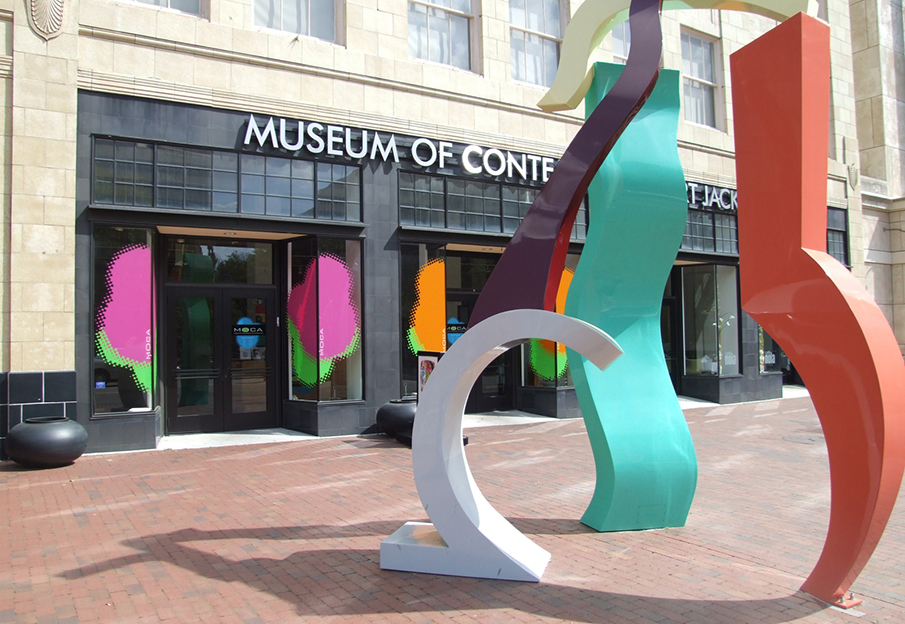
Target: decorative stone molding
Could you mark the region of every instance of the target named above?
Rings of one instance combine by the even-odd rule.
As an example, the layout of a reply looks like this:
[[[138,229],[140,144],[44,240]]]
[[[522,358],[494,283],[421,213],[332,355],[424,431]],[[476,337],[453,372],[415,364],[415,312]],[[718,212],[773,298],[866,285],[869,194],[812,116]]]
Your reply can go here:
[[[28,18],[30,26],[35,33],[46,41],[58,36],[62,30],[64,14],[64,0],[28,0]]]

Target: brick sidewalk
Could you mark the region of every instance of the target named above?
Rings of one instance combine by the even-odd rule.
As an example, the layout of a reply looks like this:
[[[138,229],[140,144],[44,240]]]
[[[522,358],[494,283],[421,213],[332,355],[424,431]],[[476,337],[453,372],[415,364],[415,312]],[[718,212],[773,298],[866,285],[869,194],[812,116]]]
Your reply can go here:
[[[553,555],[541,584],[532,584],[386,572],[379,569],[379,542],[407,520],[425,519],[412,479],[409,450],[382,438],[338,438],[241,447],[86,456],[67,468],[30,472],[4,461],[0,470],[0,622],[54,622],[436,622],[739,623],[826,622],[876,624],[905,622],[905,513],[899,505],[872,559],[852,589],[865,601],[856,614],[829,608],[797,590],[820,553],[827,525],[829,491],[826,449],[808,398],[696,409],[685,412],[696,444],[700,471],[696,497],[686,528],[600,535],[577,522],[593,489],[593,461],[582,421],[562,421],[469,430],[468,459],[483,494],[514,524]]]

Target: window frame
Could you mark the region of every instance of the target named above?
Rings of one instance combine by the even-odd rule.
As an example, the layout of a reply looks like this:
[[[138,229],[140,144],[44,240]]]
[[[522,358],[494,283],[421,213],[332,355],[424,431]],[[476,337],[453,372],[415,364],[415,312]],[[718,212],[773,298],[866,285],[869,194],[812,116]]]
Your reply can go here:
[[[324,404],[341,403],[361,403],[367,400],[367,368],[365,364],[366,336],[363,323],[365,317],[364,258],[364,239],[319,234],[302,236],[289,240],[284,248],[286,255],[286,274],[284,280],[286,291],[284,309],[288,310],[293,290],[303,286],[304,278],[312,279],[315,296],[304,303],[312,306],[310,313],[314,316],[313,342],[317,341],[317,336],[323,337],[325,315],[331,313],[323,306],[330,298],[329,286],[326,292],[321,287],[321,261],[330,258],[341,263],[351,279],[350,289],[344,294],[349,298],[341,303],[356,308],[354,337],[345,351],[326,357],[313,357],[314,380],[308,383],[299,376],[294,365],[294,352],[297,346],[303,348],[302,327],[296,327],[287,311],[285,335],[286,387],[283,400],[298,403],[304,402]],[[297,258],[292,247],[297,244],[308,245],[308,253],[302,252],[298,257],[308,260],[303,268],[293,262]],[[337,377],[343,376],[348,382],[337,386],[343,388],[345,396],[336,396],[334,385]],[[332,246],[344,247],[340,255],[330,250]],[[358,260],[350,263],[350,251],[352,258]],[[308,391],[296,391],[305,387]],[[290,327],[295,327],[295,335]]]
[[[831,206],[827,206],[827,253],[837,260],[847,268],[851,269],[851,263],[849,237],[849,214],[847,209]],[[831,233],[841,234],[842,259],[832,250],[831,243],[834,243],[838,245],[838,241],[830,241]],[[842,228],[836,227],[831,227],[830,215],[834,213],[841,213],[844,223]]]
[[[197,13],[184,10],[170,6],[173,0],[164,0],[167,4],[160,4],[154,1],[140,0],[129,0],[135,4],[150,7],[160,10],[165,10],[179,14],[205,18],[210,18],[210,0],[198,0],[199,8]]]
[[[92,382],[88,400],[90,407],[89,420],[93,421],[128,416],[152,414],[159,409],[161,401],[159,371],[161,342],[159,332],[159,319],[154,311],[159,305],[157,290],[158,268],[155,259],[158,249],[158,238],[153,228],[139,224],[129,225],[121,225],[115,222],[94,221],[90,225],[90,239],[89,243],[90,255],[88,291],[91,303],[89,315],[90,323],[90,331],[88,335],[88,347],[91,358],[90,378]],[[98,411],[98,391],[106,389],[98,386],[96,376],[99,365],[107,368],[114,366],[98,354],[98,309],[99,291],[104,290],[109,298],[109,284],[106,278],[111,267],[111,259],[106,260],[104,285],[99,279],[99,255],[98,231],[102,229],[121,231],[146,231],[146,243],[151,260],[149,267],[148,283],[151,305],[148,311],[151,346],[151,387],[145,392],[150,406],[144,407],[125,408],[121,410]],[[119,366],[124,372],[128,371],[127,367]],[[109,383],[111,378],[104,382]]]
[[[476,31],[478,20],[477,8],[474,0],[468,0],[470,14],[454,8],[445,6],[426,0],[408,0],[406,13],[408,29],[407,34],[407,42],[410,59],[436,64],[465,71],[476,72],[478,65],[480,36]],[[429,20],[427,25],[428,37],[427,44],[428,58],[423,57],[412,54],[412,31],[411,10],[413,5],[421,7],[425,10],[428,21],[431,10],[444,12],[449,16],[464,18],[467,23],[466,31],[468,35],[467,48],[468,56],[467,67],[462,67],[458,65],[429,58],[430,54],[430,31]],[[452,38],[450,38],[450,46],[447,52],[452,60]]]
[[[96,207],[195,214],[199,213],[242,218],[289,219],[293,221],[361,225],[364,217],[364,194],[362,165],[352,162],[295,158],[244,151],[235,151],[203,146],[156,142],[94,134],[92,138],[90,205]],[[313,173],[313,197],[298,195],[293,189],[288,196],[281,193],[268,193],[267,189],[273,180],[286,180],[290,187],[302,180],[292,173],[289,177],[268,173],[269,161],[288,164],[293,173],[298,165],[309,165]],[[167,150],[184,155],[193,153],[207,155],[211,164],[207,167],[169,162],[160,153]],[[135,153],[137,145],[152,152],[150,161],[117,157],[117,146]],[[192,187],[186,180],[187,170],[210,174],[207,187]],[[208,206],[190,206],[185,198],[187,190],[208,194]],[[271,198],[289,199],[291,207],[288,214],[267,210]],[[151,168],[151,182],[138,184],[135,180],[138,165]],[[310,214],[295,214],[295,201],[312,200]],[[257,197],[262,198],[263,211],[249,211],[243,203]],[[150,189],[150,203],[139,203],[135,198],[137,188]],[[246,185],[252,178],[260,180],[261,193],[248,189]],[[118,203],[117,187],[121,187],[131,199]],[[168,170],[181,172],[181,180],[171,180],[164,173]],[[260,163],[260,172],[246,170],[247,162]],[[319,183],[327,177],[320,176],[320,172],[329,172],[331,177],[323,190]],[[109,196],[99,197],[100,186],[109,184]],[[167,199],[169,191],[181,198],[178,205]],[[217,163],[225,159],[233,159],[236,165],[227,167]],[[334,218],[336,206],[340,206],[345,218]],[[337,180],[332,174],[341,168],[345,176]],[[217,204],[217,199],[232,197],[233,202]],[[98,162],[108,169],[99,177]],[[118,181],[119,165],[123,165],[124,177]],[[330,215],[326,216],[321,211],[329,203]],[[105,154],[99,153],[98,145],[105,145]],[[320,194],[325,189],[330,189],[331,197]],[[222,187],[231,175],[234,183]],[[223,174],[224,178],[218,181],[217,174]]]
[[[512,79],[518,82],[545,87],[551,86],[557,70],[561,53],[562,40],[565,31],[567,8],[561,0],[542,0],[544,20],[546,27],[547,8],[548,4],[555,6],[558,12],[557,20],[559,33],[555,34],[545,31],[529,28],[527,24],[527,0],[523,0],[525,7],[525,26],[514,25],[512,18],[512,4],[510,0],[509,9],[510,55],[511,75]],[[546,62],[542,63],[544,73],[542,82],[536,82],[529,80],[527,75],[522,77],[516,76],[515,50],[513,43],[513,34],[515,30],[523,34],[523,42],[527,41],[527,36],[539,37],[542,41],[553,41],[556,47],[556,58],[552,76],[547,76],[545,71],[549,68]],[[523,67],[527,68],[528,53],[525,45],[522,51],[525,62]],[[541,52],[546,49],[542,45]]]
[[[629,20],[625,20],[613,27],[612,34],[612,62],[624,65],[626,64],[631,47],[631,34]],[[625,55],[618,54],[616,50],[617,40],[625,49]],[[617,33],[622,33],[621,37],[617,39]]]
[[[744,375],[744,362],[743,351],[745,346],[741,333],[741,316],[739,271],[737,265],[729,264],[699,263],[681,266],[680,296],[682,337],[683,343],[682,376],[699,378],[704,377],[717,378],[736,377]],[[701,287],[712,293],[709,307],[702,310],[697,296],[689,298],[689,290],[693,288],[698,296]],[[697,356],[702,356],[689,358],[689,354]],[[694,314],[689,316],[689,308]],[[728,361],[731,356],[735,361]],[[724,292],[728,288],[731,293]]]
[[[342,35],[345,31],[344,24],[344,3],[336,0],[331,0],[333,8],[333,35],[332,39],[326,39],[316,35],[311,34],[311,22],[310,18],[312,9],[311,4],[313,0],[306,0],[307,6],[308,32],[305,33],[290,29],[282,28],[284,12],[283,7],[284,3],[289,0],[271,0],[280,3],[280,26],[279,28],[257,23],[257,13],[255,9],[256,3],[269,0],[252,0],[251,4],[252,16],[252,25],[256,28],[262,29],[273,32],[277,32],[310,38],[319,41],[340,45],[344,45],[344,39]],[[200,0],[203,2],[208,0]]]
[[[471,234],[489,234],[511,237],[524,219],[525,215],[542,187],[499,181],[432,174],[400,169],[397,178],[397,216],[401,227],[459,232]],[[588,203],[586,197],[577,214],[570,236],[572,242],[585,242],[589,226]],[[469,198],[477,202],[479,196],[466,192],[469,184],[482,185],[483,193],[481,200],[496,200],[499,211],[492,214],[469,210]],[[532,203],[505,197],[505,188],[518,190],[520,196],[525,189],[532,197]],[[419,196],[432,198],[442,197],[442,207],[435,206],[433,202],[428,205],[420,204],[415,200]],[[462,198],[462,210],[450,210],[450,196]],[[462,216],[463,227],[450,226],[450,214]],[[469,215],[474,223],[479,216],[483,219],[484,228],[467,227]],[[500,229],[485,229],[489,219],[499,221]],[[429,216],[430,225],[418,224],[418,212],[423,216]],[[464,193],[450,192],[450,183],[463,186]],[[520,215],[506,214],[506,207],[517,207]],[[411,193],[411,203],[403,199],[403,193]],[[426,188],[418,189],[418,179],[426,183]],[[495,193],[492,197],[485,194],[489,188]],[[510,231],[506,228],[514,224],[515,228]],[[410,212],[410,216],[403,216],[406,211]],[[441,220],[442,224],[434,225]],[[407,179],[411,180],[410,186]]]
[[[683,29],[680,35],[680,43],[682,63],[682,100],[683,118],[685,122],[699,126],[723,131],[725,125],[724,112],[721,53],[720,39],[712,37],[700,32]],[[686,59],[684,41],[686,37],[690,39],[710,44],[710,64],[712,75],[709,80],[704,77],[693,75],[686,71],[686,65],[691,65],[691,59]],[[713,124],[693,119],[690,115],[690,109],[685,91],[688,85],[694,85],[711,94],[712,104]]]

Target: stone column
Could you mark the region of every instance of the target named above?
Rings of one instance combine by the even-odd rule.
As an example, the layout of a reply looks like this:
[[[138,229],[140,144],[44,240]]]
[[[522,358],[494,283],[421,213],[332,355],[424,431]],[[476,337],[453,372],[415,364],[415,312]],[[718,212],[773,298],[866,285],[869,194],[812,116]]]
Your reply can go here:
[[[10,371],[57,371],[74,369],[75,168],[76,164],[77,104],[78,4],[72,0],[18,0],[13,12],[10,182],[9,231],[9,349],[4,368]],[[62,5],[62,23],[53,21],[54,12],[38,3]],[[41,15],[50,16],[42,22]]]
[[[905,130],[902,113],[905,108],[905,78],[902,71],[905,61],[903,6],[902,0],[851,0],[852,48],[854,68],[854,95],[857,107],[857,127],[862,179],[862,192],[866,216],[869,208],[873,226],[870,238],[866,240],[868,261],[874,260],[872,269],[878,275],[869,281],[877,285],[874,295],[882,294],[891,303],[883,308],[891,320],[901,349],[905,354],[905,209]]]

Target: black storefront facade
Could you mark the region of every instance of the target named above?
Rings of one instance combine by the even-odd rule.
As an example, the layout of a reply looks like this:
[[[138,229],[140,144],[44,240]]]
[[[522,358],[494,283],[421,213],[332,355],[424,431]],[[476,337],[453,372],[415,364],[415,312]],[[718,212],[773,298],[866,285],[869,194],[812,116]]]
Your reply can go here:
[[[415,390],[402,370],[412,354],[403,292],[416,286],[402,281],[403,265],[421,246],[437,249],[466,268],[453,294],[463,312],[476,299],[483,273],[490,269],[556,162],[553,158],[379,130],[82,91],[79,95],[76,248],[76,358],[78,419],[89,429],[89,451],[154,448],[163,434],[284,427],[319,435],[355,434],[372,427],[379,405]],[[515,408],[520,363],[511,355],[492,383],[488,374],[475,394],[477,409]]]
[[[78,419],[89,429],[89,451],[155,448],[161,436],[179,433],[283,427],[319,435],[355,434],[372,428],[380,404],[417,390],[419,352],[442,352],[464,324],[489,272],[555,164],[554,158],[406,134],[244,111],[232,111],[83,91],[79,96],[76,249],[76,358]],[[664,348],[678,392],[722,403],[780,396],[782,379],[778,349],[738,307],[734,190],[690,183],[687,235],[663,299]],[[471,411],[520,410],[557,417],[579,416],[565,352],[558,344],[533,341],[500,357],[479,378],[468,405]],[[586,236],[588,213],[583,209],[574,228],[563,282],[567,285]]]

